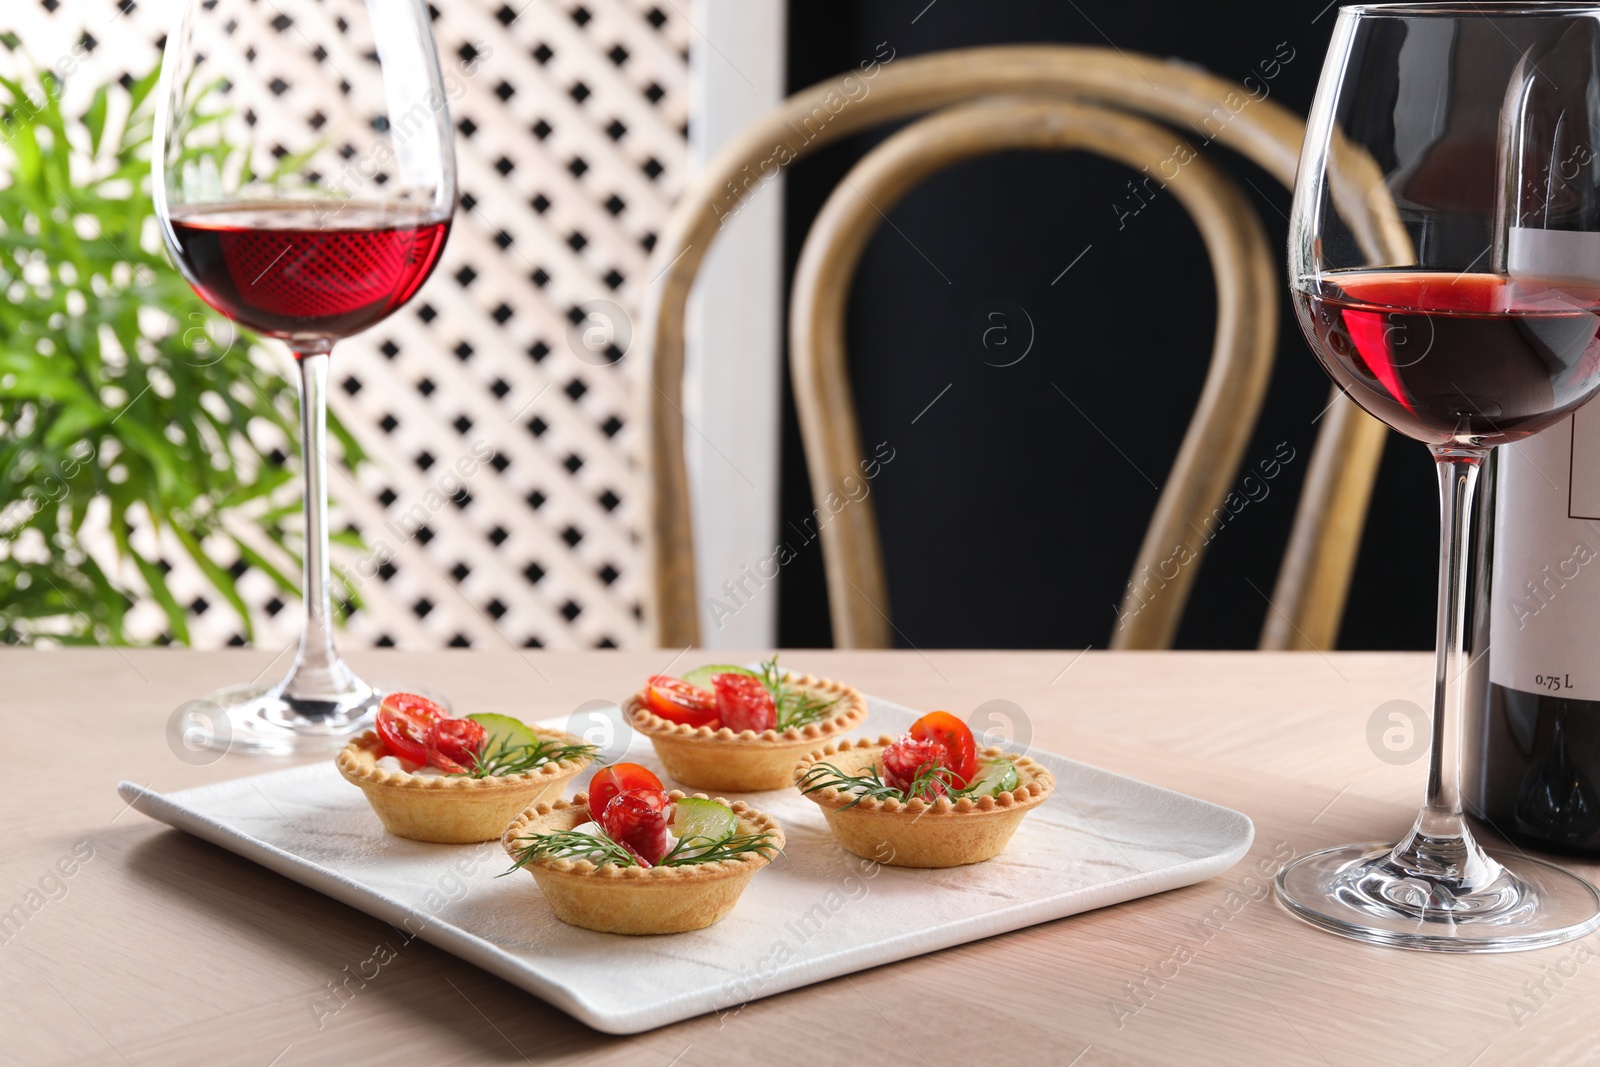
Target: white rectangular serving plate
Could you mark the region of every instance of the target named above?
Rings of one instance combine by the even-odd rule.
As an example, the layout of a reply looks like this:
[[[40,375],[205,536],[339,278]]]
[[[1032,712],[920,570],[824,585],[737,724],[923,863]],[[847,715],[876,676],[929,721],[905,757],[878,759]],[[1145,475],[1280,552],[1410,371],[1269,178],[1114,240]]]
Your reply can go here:
[[[1003,854],[982,864],[941,870],[892,868],[853,856],[838,846],[817,806],[792,789],[740,797],[779,819],[787,835],[786,853],[758,874],[727,919],[704,931],[654,937],[606,935],[568,926],[554,917],[529,874],[496,877],[510,865],[498,842],[451,846],[412,842],[385,833],[359,790],[340,779],[332,760],[167,794],[122,781],[119,794],[144,814],[221,846],[480,966],[600,1031],[619,1034],[640,1032],[808,984],[1205,880],[1226,870],[1246,854],[1254,835],[1251,820],[1238,812],[1051,754],[1028,751],[1057,777],[1056,791],[1027,817]],[[867,733],[900,734],[918,717],[912,710],[870,697]],[[625,758],[661,770],[647,739],[636,734]]]

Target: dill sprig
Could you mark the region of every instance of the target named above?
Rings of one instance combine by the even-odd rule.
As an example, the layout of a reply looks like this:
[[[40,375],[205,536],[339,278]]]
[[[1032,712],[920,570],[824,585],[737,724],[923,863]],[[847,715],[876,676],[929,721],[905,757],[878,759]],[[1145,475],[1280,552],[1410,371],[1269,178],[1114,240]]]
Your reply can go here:
[[[979,786],[979,775],[975,774],[965,786],[956,787],[954,773],[934,760],[921,766],[907,788],[899,789],[884,782],[875,763],[860,774],[850,775],[833,764],[820,762],[813,765],[798,782],[803,795],[831,787],[845,794],[857,794],[855,799],[843,811],[867,799],[907,801],[917,798],[931,800],[944,793],[954,800],[975,795]],[[1001,762],[1004,757],[983,761],[989,763]]]
[[[763,832],[751,834],[731,834],[721,838],[714,838],[704,835],[693,835],[681,838],[656,866],[683,866],[735,858],[746,853],[756,853],[769,857],[782,851],[772,843],[772,833]]]
[[[634,857],[622,846],[603,834],[590,834],[569,830],[522,836],[515,840],[528,842],[516,850],[513,865],[501,875],[509,874],[536,860],[548,858],[588,859],[600,866],[611,864],[624,867],[638,865]]]
[[[546,763],[583,758],[598,758],[598,746],[583,743],[573,744],[550,738],[540,738],[533,744],[518,744],[503,736],[486,738],[475,753],[473,766],[469,769],[455,774],[475,778],[481,778],[513,775],[533,770]]]
[[[907,788],[901,789],[884,783],[876,764],[855,775],[848,774],[833,764],[820,762],[813,765],[799,781],[803,795],[830,788],[846,794],[856,794],[855,798],[843,811],[867,799],[907,801],[917,798],[931,801],[942,791],[954,797],[964,796],[965,790],[955,787],[955,774],[934,760],[920,766]]]
[[[527,863],[544,858],[587,859],[599,866],[610,864],[618,867],[649,866],[602,831],[592,834],[569,831],[555,831],[548,833],[523,836],[516,840],[529,842],[517,850],[513,866],[505,874],[523,868]],[[655,866],[684,866],[730,859],[749,853],[771,856],[782,851],[772,843],[772,833],[762,832],[751,834],[732,834],[719,838],[702,835],[691,835],[678,840],[672,849]]]
[[[825,699],[799,687],[787,684],[787,675],[778,668],[776,656],[760,664],[757,676],[772,696],[776,709],[777,720],[776,729],[781,731],[819,721],[839,698]]]

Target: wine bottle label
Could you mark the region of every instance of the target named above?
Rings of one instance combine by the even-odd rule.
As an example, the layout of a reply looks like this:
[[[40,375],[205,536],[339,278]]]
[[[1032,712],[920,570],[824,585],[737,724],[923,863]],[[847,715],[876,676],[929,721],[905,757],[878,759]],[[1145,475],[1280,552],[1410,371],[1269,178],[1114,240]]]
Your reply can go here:
[[[1528,439],[1502,447],[1498,470],[1490,625],[1490,681],[1506,688],[1588,701],[1600,700],[1600,479],[1600,408],[1588,407]]]
[[[1593,285],[1597,283],[1597,269],[1600,265],[1600,232],[1557,230],[1514,226],[1509,228],[1507,240],[1507,272],[1515,279],[1533,279],[1545,284]]]

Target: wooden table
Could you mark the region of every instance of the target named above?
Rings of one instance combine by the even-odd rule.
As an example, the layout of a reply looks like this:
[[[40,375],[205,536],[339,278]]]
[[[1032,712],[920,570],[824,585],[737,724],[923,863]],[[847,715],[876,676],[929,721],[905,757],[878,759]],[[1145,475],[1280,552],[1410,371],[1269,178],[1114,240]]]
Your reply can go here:
[[[314,1002],[396,933],[390,926],[125,808],[113,789],[121,777],[167,791],[277,768],[284,762],[234,753],[203,767],[175,757],[164,732],[171,711],[188,698],[268,670],[268,653],[104,650],[0,653],[10,764],[0,776],[0,910],[38,905],[21,925],[0,928],[0,1062],[26,1064],[205,1064],[504,1063],[667,1064],[840,1063],[941,1064],[1544,1064],[1596,1062],[1600,935],[1553,950],[1460,958],[1375,948],[1321,933],[1289,917],[1268,893],[1268,876],[1285,857],[1348,841],[1396,837],[1412,820],[1425,764],[1390,765],[1368,748],[1366,722],[1380,704],[1395,697],[1427,704],[1431,660],[1417,654],[793,652],[785,660],[912,706],[968,711],[998,697],[1024,708],[1039,746],[1241,810],[1256,822],[1251,855],[1223,876],[1189,887],[817,985],[630,1038],[601,1035],[439,949],[413,941],[320,1030]],[[560,715],[593,697],[619,698],[672,653],[362,653],[352,657],[368,677],[422,679],[464,706]],[[1600,865],[1573,865],[1595,879]]]

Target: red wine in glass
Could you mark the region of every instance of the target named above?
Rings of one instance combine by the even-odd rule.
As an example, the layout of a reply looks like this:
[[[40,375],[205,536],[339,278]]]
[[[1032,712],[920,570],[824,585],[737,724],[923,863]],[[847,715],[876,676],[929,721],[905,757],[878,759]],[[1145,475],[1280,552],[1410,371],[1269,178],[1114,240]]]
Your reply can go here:
[[[1445,443],[1470,437],[1487,446],[1514,441],[1541,430],[1590,397],[1600,376],[1600,291],[1551,286],[1490,274],[1456,274],[1402,270],[1328,271],[1317,291],[1295,290],[1294,299],[1307,334],[1316,338],[1313,348],[1328,373],[1359,404],[1402,433],[1427,443]]]
[[[449,215],[441,218],[427,208],[404,205],[290,201],[286,202],[173,208],[169,221],[174,258],[199,295],[222,314],[262,334],[288,340],[300,337],[342,338],[366,329],[405,303],[426,280],[441,255],[450,227]]]

